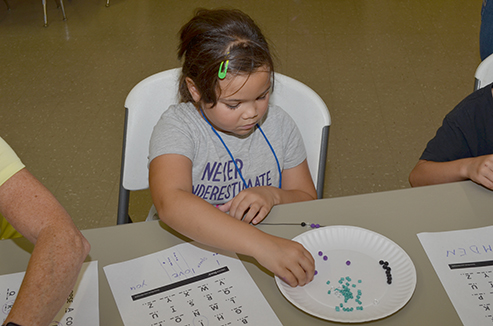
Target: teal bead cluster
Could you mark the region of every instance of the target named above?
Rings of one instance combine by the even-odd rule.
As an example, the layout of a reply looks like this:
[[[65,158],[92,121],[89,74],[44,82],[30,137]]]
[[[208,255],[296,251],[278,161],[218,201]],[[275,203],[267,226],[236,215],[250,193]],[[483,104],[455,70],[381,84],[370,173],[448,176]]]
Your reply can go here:
[[[362,311],[363,309],[362,303],[360,299],[361,299],[362,292],[360,289],[356,289],[357,284],[351,283],[352,279],[348,276],[346,277],[341,277],[338,282],[338,287],[332,290],[328,290],[328,295],[338,292],[336,293],[344,298],[344,303],[340,303],[339,306],[336,306],[335,309],[338,313],[340,311],[345,312]],[[347,307],[343,305],[347,304],[349,300],[353,300],[359,305],[355,307]],[[358,279],[357,283],[362,283],[362,281]],[[327,281],[326,285],[330,285],[330,281]]]
[[[344,312],[363,311],[363,305],[361,300],[362,292],[360,289],[357,289],[357,285],[362,283],[361,279],[354,283],[350,276],[346,276],[339,279],[336,286],[332,286],[330,290],[327,291],[330,296],[332,294],[344,299],[344,302],[335,307],[336,312]],[[322,251],[318,251],[318,256],[325,261],[328,261],[328,256],[323,253]],[[358,304],[355,308],[354,304],[350,307],[348,303],[351,299]],[[351,261],[347,260],[344,264],[349,267],[351,265]],[[330,280],[325,283],[330,286],[331,282]],[[319,272],[315,271],[315,276]]]

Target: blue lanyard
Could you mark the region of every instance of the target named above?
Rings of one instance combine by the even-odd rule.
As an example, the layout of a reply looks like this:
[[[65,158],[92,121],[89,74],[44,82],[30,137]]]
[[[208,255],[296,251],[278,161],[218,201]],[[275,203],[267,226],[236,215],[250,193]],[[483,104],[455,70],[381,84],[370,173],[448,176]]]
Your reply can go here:
[[[201,113],[205,120],[210,126],[212,130],[216,135],[219,139],[228,153],[233,162],[238,173],[244,184],[245,188],[245,189],[249,188],[247,183],[244,178],[231,152],[227,146],[222,138],[212,125],[208,119],[206,118],[204,113],[200,107],[200,109]],[[281,190],[282,182],[282,174],[279,162],[276,154],[271,144],[264,133],[259,124],[255,124],[260,131],[267,143],[273,154],[277,164],[279,175],[279,186],[278,186]]]

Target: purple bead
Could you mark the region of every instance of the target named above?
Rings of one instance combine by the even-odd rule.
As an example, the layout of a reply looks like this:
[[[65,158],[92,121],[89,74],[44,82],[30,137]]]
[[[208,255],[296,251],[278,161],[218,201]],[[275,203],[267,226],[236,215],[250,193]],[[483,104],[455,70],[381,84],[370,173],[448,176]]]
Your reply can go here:
[[[317,275],[318,273],[318,271],[316,269],[314,275]]]
[[[312,228],[315,228],[315,224],[311,223],[313,224],[310,224],[311,229]]]
[[[325,256],[323,257],[324,261],[327,261],[329,259],[327,258],[329,257]]]
[[[319,228],[320,226],[320,224],[315,224],[315,228]]]
[[[320,250],[318,253],[319,256],[322,256],[323,254],[322,250],[321,252]]]
[[[350,260],[346,261],[346,265],[348,266],[352,263],[349,261]]]

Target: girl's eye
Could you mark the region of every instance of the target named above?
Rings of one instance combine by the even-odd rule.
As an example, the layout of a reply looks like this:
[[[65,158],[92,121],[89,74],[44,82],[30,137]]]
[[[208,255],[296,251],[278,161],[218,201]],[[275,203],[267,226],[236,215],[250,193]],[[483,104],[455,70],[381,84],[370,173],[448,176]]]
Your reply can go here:
[[[226,104],[227,107],[231,109],[235,109],[239,107],[241,103],[238,103],[234,105],[228,104]]]
[[[256,99],[258,100],[262,100],[266,99],[269,93],[270,92],[266,92],[266,93],[262,95],[258,98]]]

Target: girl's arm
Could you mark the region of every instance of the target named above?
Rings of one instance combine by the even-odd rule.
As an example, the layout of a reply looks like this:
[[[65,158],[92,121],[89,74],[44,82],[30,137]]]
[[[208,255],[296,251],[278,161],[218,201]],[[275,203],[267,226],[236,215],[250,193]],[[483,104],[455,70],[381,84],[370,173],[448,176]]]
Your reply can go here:
[[[250,225],[232,217],[216,208],[202,199],[192,194],[192,162],[184,156],[176,154],[166,154],[153,159],[149,168],[150,172],[149,177],[152,198],[161,220],[177,231],[192,239],[205,244],[254,257],[261,264],[287,282],[290,286],[304,285],[313,279],[314,271],[314,260],[308,251],[299,243],[267,234]]]
[[[293,168],[282,171],[282,189],[272,186],[254,187],[243,190],[234,198],[224,205],[219,208],[225,212],[229,211],[229,215],[248,223],[258,224],[263,220],[275,205],[296,202],[312,200],[317,198],[316,192],[308,167],[306,159],[299,165]]]
[[[460,181],[469,179],[488,188],[493,190],[493,155],[486,155],[477,157],[461,159],[447,162],[436,162],[424,160],[419,160],[415,167],[411,172],[409,178],[410,183],[412,187]]]

